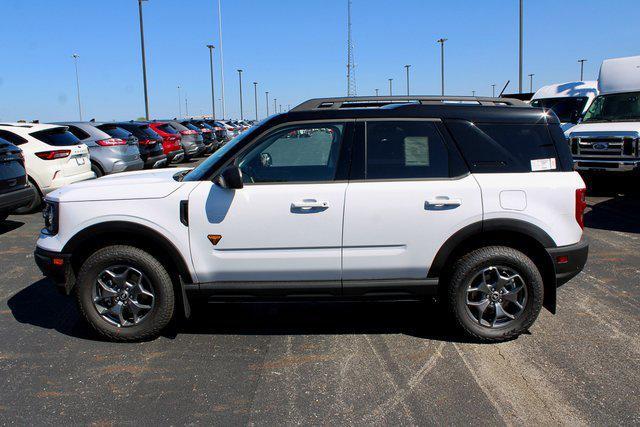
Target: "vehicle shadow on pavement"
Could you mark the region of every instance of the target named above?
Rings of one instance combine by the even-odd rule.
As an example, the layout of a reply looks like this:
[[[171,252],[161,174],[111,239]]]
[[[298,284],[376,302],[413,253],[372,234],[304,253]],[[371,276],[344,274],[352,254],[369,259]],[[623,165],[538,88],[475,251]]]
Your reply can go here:
[[[427,339],[454,342],[472,342],[454,328],[452,322],[444,320],[446,313],[442,306],[433,303],[403,302],[340,302],[232,303],[197,304],[190,319],[176,321],[165,330],[162,336],[172,339],[181,334],[226,335],[331,335],[354,334],[402,334]],[[60,294],[48,279],[43,278],[18,292],[8,300],[8,306],[18,322],[56,331],[69,337],[98,341],[104,340],[86,325],[76,307],[74,298]]]
[[[584,215],[585,227],[595,229],[633,233],[640,233],[640,223],[638,219],[640,212],[640,197],[636,195],[618,195],[613,198],[594,203],[588,203],[588,209]]]
[[[19,228],[25,224],[24,222],[15,221],[11,220],[6,220],[4,221],[0,221],[0,235],[10,232]]]
[[[49,279],[43,278],[23,289],[11,297],[7,303],[14,317],[18,322],[32,325],[47,329],[53,329],[65,335],[78,338],[95,340],[99,339],[82,320],[75,304],[75,300],[60,293]]]

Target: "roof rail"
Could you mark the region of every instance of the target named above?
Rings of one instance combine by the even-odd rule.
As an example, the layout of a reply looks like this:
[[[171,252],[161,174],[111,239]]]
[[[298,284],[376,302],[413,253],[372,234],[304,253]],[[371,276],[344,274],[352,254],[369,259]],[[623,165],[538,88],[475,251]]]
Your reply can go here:
[[[330,109],[332,110],[346,108],[378,108],[390,105],[399,104],[414,104],[429,105],[452,104],[493,106],[515,106],[520,107],[528,105],[520,100],[509,98],[475,97],[463,96],[373,96],[369,97],[351,97],[317,98],[308,100],[298,105],[289,111],[304,111]]]

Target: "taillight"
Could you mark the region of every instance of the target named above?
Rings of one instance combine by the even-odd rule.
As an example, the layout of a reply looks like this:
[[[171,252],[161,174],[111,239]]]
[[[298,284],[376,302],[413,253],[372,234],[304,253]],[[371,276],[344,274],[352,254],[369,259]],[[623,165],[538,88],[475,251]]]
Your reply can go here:
[[[219,127],[215,127],[214,130],[216,131],[220,131],[225,129]]]
[[[210,133],[211,131],[210,129],[204,128],[201,130],[203,133]]]
[[[141,139],[137,142],[141,145],[148,145],[155,144],[156,142],[156,140],[150,139]]]
[[[47,151],[35,153],[36,156],[44,160],[51,160],[68,157],[72,151],[68,150],[54,150],[52,151]]]
[[[584,211],[587,207],[586,200],[586,188],[581,188],[576,190],[575,195],[575,214],[576,220],[579,226],[584,230]]]
[[[196,130],[183,130],[179,132],[183,135],[194,135],[198,133]]]
[[[97,139],[96,143],[101,146],[111,146],[126,145],[126,141],[122,139],[118,138],[108,138],[110,139],[98,140]]]

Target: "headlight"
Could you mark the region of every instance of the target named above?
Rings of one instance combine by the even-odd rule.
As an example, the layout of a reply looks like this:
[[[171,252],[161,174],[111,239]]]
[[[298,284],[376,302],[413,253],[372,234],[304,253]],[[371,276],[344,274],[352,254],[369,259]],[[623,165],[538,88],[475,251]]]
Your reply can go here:
[[[58,231],[58,224],[59,214],[58,216],[59,203],[45,200],[45,206],[43,210],[43,215],[45,226],[43,230],[46,234],[52,235],[56,235]]]

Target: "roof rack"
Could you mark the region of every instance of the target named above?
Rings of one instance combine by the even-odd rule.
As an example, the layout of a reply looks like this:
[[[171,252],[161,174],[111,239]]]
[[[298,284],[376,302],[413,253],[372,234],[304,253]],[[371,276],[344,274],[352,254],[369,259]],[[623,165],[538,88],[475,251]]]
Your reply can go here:
[[[522,107],[528,105],[520,100],[509,98],[476,97],[462,96],[373,96],[371,97],[347,97],[325,98],[317,98],[308,100],[294,107],[291,111],[298,111],[321,110],[327,109],[331,110],[349,108],[379,108],[391,105],[402,104],[437,105],[446,104],[476,105],[489,106],[511,106]]]

